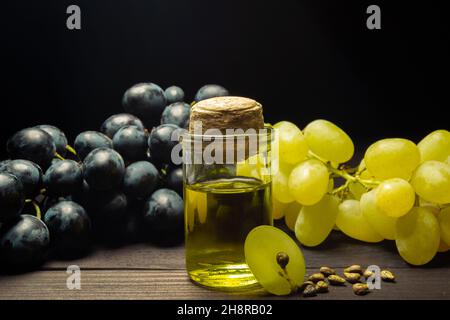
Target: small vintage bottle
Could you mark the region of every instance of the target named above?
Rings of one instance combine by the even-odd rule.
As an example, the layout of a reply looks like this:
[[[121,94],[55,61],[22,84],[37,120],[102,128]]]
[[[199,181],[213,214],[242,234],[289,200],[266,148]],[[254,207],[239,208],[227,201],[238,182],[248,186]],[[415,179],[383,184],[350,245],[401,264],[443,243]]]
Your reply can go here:
[[[244,290],[255,286],[256,280],[245,262],[244,245],[247,234],[255,227],[261,225],[272,225],[271,173],[272,173],[274,134],[272,128],[264,126],[261,105],[252,99],[237,97],[219,97],[202,101],[194,105],[191,111],[190,130],[182,136],[185,212],[185,238],[187,271],[191,280],[201,285],[224,290]]]

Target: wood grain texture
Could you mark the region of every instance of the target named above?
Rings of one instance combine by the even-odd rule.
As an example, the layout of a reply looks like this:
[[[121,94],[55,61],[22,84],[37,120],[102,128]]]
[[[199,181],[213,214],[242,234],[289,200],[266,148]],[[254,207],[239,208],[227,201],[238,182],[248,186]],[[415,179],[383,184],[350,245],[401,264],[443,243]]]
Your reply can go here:
[[[75,264],[84,269],[154,269],[171,269],[184,270],[185,266],[184,255],[184,248],[181,246],[173,248],[160,248],[147,244],[137,244],[120,248],[98,248],[90,255],[81,259],[69,261],[50,261],[42,268],[48,270],[66,268],[71,264]],[[400,267],[410,267],[399,255],[392,240],[374,244],[369,244],[360,242],[347,237],[339,232],[333,232],[326,241],[317,247],[311,248],[301,246],[308,267],[315,268],[325,265],[329,265],[337,268],[355,264],[368,265],[375,264],[385,268]],[[440,254],[429,265],[418,269],[436,267],[450,267],[450,253]],[[284,230],[290,233],[295,239],[293,232]]]
[[[184,266],[184,247],[160,248],[145,244],[137,244],[121,248],[113,249],[102,248],[81,259],[69,261],[50,261],[38,271],[20,275],[0,275],[0,299],[244,299],[280,299],[257,292],[233,294],[209,290],[196,286],[188,279]],[[351,264],[360,264],[364,266],[375,264],[394,271],[398,283],[382,283],[382,289],[373,291],[369,295],[362,297],[355,296],[350,286],[342,287],[330,287],[330,293],[308,299],[450,299],[450,254],[439,254],[430,265],[421,268],[408,266],[399,256],[392,242],[370,245],[352,240],[338,232],[334,232],[324,244],[316,248],[303,248],[309,274],[316,272],[320,266],[326,265],[334,268],[341,274],[343,268]],[[66,267],[73,264],[81,267],[82,290],[68,290],[66,286]],[[296,295],[282,299],[304,299]]]
[[[67,290],[66,285],[67,274],[63,270],[40,271],[24,275],[4,277],[0,281],[0,299],[150,299],[281,299],[275,296],[264,295],[260,292],[233,294],[209,290],[196,286],[189,281],[185,272],[177,270],[165,270],[161,271],[151,270],[86,270],[81,273],[81,290]],[[446,268],[425,269],[419,272],[415,269],[392,269],[396,274],[398,283],[382,283],[381,289],[371,291],[368,295],[361,297],[354,295],[350,285],[343,287],[330,287],[330,292],[309,299],[450,299],[450,288],[448,280],[450,276],[450,270]],[[306,299],[298,295],[287,297],[280,298],[282,299]],[[315,270],[307,270],[311,273]]]

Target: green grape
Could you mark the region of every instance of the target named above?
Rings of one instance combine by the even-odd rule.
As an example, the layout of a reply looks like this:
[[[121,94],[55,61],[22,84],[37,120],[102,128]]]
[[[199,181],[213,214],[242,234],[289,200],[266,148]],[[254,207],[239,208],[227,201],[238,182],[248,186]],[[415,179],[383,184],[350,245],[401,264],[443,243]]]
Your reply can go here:
[[[244,246],[245,259],[249,267],[257,280],[264,289],[273,294],[278,295],[287,295],[293,292],[303,283],[306,270],[304,258],[302,253],[299,247],[291,237],[277,228],[272,226],[263,225],[255,228],[247,235]],[[285,253],[289,259],[287,264],[283,270],[276,258],[279,253]]]
[[[429,134],[418,143],[418,147],[421,155],[421,161],[424,162],[430,160],[434,160],[438,161],[445,162],[450,155],[450,132],[446,130],[437,130]]]
[[[354,153],[354,145],[350,137],[340,128],[331,122],[319,119],[312,122],[307,125],[304,130],[304,134],[309,147],[317,156],[330,161],[338,163],[344,163],[351,159]]]
[[[285,203],[289,203],[295,200],[293,196],[290,192],[288,183],[289,181],[290,171],[286,171],[280,168],[276,174],[272,178],[272,192],[273,198],[280,202]]]
[[[415,201],[415,192],[412,186],[407,181],[400,178],[394,178],[383,181],[375,190],[375,202],[378,208],[384,213],[392,217],[399,217],[408,213],[414,205]]]
[[[390,217],[383,213],[377,206],[375,202],[375,190],[370,190],[372,191],[366,193],[361,196],[360,203],[361,211],[364,216],[374,230],[384,238],[390,240],[395,240],[396,224],[397,218]]]
[[[442,204],[450,203],[450,165],[442,162],[430,160],[423,163],[416,170],[411,180],[411,183],[417,194],[425,200],[433,203]]]
[[[402,178],[408,181],[413,171],[420,164],[420,152],[416,145],[410,140],[398,138],[380,140],[371,145],[367,150],[364,158],[366,167],[375,178],[383,180],[393,178]]]
[[[437,252],[440,244],[440,233],[438,220],[434,214],[425,208],[415,207],[407,214],[399,218],[396,224],[396,246],[402,258],[407,262],[413,265],[423,265],[431,261]]]
[[[312,205],[320,201],[327,191],[329,182],[329,173],[327,167],[321,162],[315,159],[311,159],[300,163],[293,169],[289,177],[288,183],[290,194],[294,197],[296,201],[303,205]]]
[[[259,159],[258,155],[254,155],[243,161],[238,162],[236,165],[236,176],[250,177],[258,179],[261,179],[261,172],[260,172],[263,167],[262,163],[263,163],[261,159]]]
[[[299,203],[295,201],[289,204],[288,204],[285,210],[285,217],[284,215],[286,225],[291,231],[295,231],[295,227],[296,221],[302,207]]]
[[[438,253],[439,252],[441,253],[446,252],[450,250],[450,246],[448,245],[441,239],[440,244],[438,249]]]
[[[358,166],[358,171],[361,172],[366,169],[366,167],[365,163],[364,158],[360,161],[360,164]]]
[[[290,122],[286,121],[281,121],[274,125],[274,128],[278,130],[278,139],[279,153],[281,156],[279,161],[291,164],[295,164],[305,159],[308,151],[308,146],[301,130],[294,124]]]
[[[272,216],[274,220],[280,219],[284,217],[287,204],[279,202],[274,198],[272,198]]]
[[[442,209],[438,217],[440,227],[440,231],[441,237],[444,243],[450,246],[450,206],[446,208]]]
[[[330,195],[325,195],[317,204],[310,206],[303,206],[297,218],[295,226],[295,233],[297,238],[303,245],[313,247],[311,246],[316,246],[323,242],[328,236],[335,224],[338,211],[339,200],[335,197]]]
[[[329,179],[327,191],[330,192],[332,192],[334,188],[334,179],[332,178],[330,179]]]
[[[360,182],[356,181],[353,181],[349,183],[349,190],[351,194],[355,200],[360,200],[361,196],[365,193],[367,192],[367,190]]]
[[[336,224],[339,229],[348,236],[355,239],[362,241],[369,242],[373,243],[382,241],[384,238],[374,230],[372,226],[368,223],[366,219],[362,213],[360,207],[360,202],[356,200],[349,199],[344,201],[339,205],[337,218],[336,219]]]
[[[370,180],[374,180],[375,178],[370,172],[368,169],[363,169],[365,170],[361,172],[360,177],[361,179]]]

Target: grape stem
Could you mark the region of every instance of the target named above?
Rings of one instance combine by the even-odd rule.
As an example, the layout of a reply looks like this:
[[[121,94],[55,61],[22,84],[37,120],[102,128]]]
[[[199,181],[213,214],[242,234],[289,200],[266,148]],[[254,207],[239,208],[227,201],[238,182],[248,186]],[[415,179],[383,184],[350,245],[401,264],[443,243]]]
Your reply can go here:
[[[371,189],[381,183],[380,181],[368,179],[362,179],[360,176],[365,169],[351,168],[344,168],[344,166],[341,166],[341,169],[333,167],[330,161],[323,159],[317,155],[310,151],[309,156],[315,159],[320,161],[325,164],[330,172],[337,177],[340,177],[346,180],[344,184],[337,188],[332,191],[332,194],[338,194],[346,192],[351,182],[358,182],[367,189]],[[354,175],[353,175],[348,172],[354,172]]]
[[[65,158],[61,156],[58,152],[55,152],[55,157],[61,160],[65,160]]]
[[[25,201],[26,203],[30,203],[33,205],[35,212],[36,216],[39,220],[43,220],[42,219],[41,211],[39,205],[36,203],[37,202],[31,199],[26,199]]]

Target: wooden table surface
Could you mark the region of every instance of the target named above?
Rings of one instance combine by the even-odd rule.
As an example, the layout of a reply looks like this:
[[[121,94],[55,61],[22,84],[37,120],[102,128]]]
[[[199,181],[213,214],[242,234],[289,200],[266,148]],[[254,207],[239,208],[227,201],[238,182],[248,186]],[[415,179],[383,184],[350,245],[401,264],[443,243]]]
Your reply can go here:
[[[148,244],[136,244],[115,249],[107,248],[98,249],[88,256],[81,259],[70,261],[50,261],[37,271],[19,275],[0,275],[0,299],[281,299],[260,292],[251,294],[233,294],[209,290],[195,285],[188,279],[185,269],[183,247],[167,248],[158,248]],[[450,253],[439,254],[430,265],[423,267],[413,267],[408,265],[400,258],[393,242],[370,245],[349,239],[339,232],[333,232],[324,244],[313,249],[303,248],[309,274],[316,272],[320,266],[326,265],[335,268],[340,274],[345,266],[358,263],[363,266],[378,265],[382,268],[387,268],[394,272],[397,279],[396,283],[382,283],[381,289],[372,291],[366,296],[360,297],[354,295],[350,286],[342,287],[330,287],[330,292],[309,299],[450,299]],[[81,269],[81,290],[68,290],[66,286],[68,265],[78,265]],[[304,299],[297,295],[281,298],[283,299]]]

